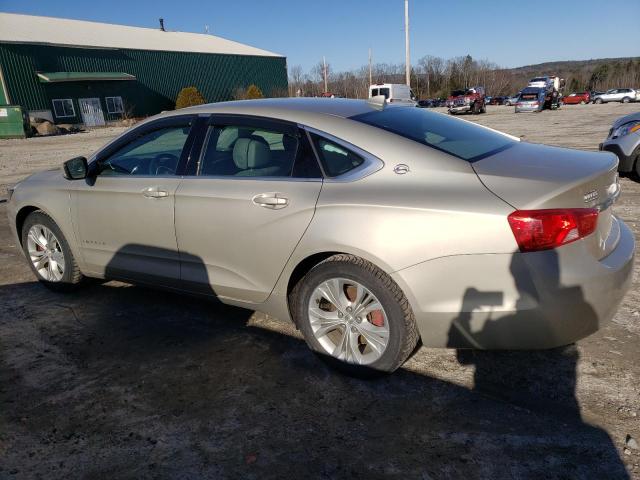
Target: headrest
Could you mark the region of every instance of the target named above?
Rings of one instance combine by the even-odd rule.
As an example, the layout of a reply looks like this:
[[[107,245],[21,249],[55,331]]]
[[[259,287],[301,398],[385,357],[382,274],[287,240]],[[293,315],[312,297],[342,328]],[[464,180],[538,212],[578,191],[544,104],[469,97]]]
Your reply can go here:
[[[242,170],[262,168],[270,164],[270,152],[269,148],[266,144],[254,139],[246,138],[240,138],[235,143],[233,151],[233,160],[237,168]]]
[[[290,152],[292,153],[296,151],[298,141],[296,137],[286,134],[282,136],[283,147],[286,152]]]

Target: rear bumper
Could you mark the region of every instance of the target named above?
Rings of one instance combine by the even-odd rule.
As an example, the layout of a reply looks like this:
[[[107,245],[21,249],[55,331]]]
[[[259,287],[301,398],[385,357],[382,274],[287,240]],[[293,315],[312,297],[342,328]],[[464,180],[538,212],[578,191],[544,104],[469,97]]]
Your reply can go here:
[[[599,145],[599,150],[612,152],[618,157],[619,161],[618,171],[627,173],[633,171],[635,160],[634,152],[640,144],[640,134],[633,133],[622,137],[610,140],[607,140]]]
[[[405,290],[413,309],[424,346],[440,347],[492,349],[541,349],[552,348],[572,343],[593,333],[612,318],[631,283],[635,248],[633,233],[620,221],[620,239],[615,249],[605,258],[596,260],[583,242],[578,241],[555,250],[530,253],[463,255],[440,258],[395,272],[392,277]]]
[[[530,112],[537,112],[542,110],[542,106],[530,106],[524,105],[520,106],[516,105],[515,108],[515,112],[517,113]]]

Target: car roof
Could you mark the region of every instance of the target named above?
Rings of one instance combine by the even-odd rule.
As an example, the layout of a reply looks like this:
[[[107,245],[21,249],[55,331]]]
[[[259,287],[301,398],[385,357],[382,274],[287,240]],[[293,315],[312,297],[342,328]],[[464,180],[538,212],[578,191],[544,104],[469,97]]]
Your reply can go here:
[[[295,121],[303,116],[307,118],[314,115],[323,116],[331,116],[345,118],[378,110],[381,107],[364,100],[333,98],[312,98],[302,97],[300,98],[274,98],[266,99],[233,101],[207,104],[163,113],[163,115],[188,114],[204,114],[211,113],[252,115],[269,117]]]

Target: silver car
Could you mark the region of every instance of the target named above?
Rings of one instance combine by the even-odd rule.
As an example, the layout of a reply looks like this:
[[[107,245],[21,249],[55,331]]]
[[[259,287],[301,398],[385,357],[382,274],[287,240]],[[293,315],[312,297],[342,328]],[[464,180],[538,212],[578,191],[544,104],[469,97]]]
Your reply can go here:
[[[390,372],[399,367],[421,342],[424,346],[490,349],[538,349],[565,345],[593,333],[614,314],[631,280],[635,238],[625,224],[612,215],[612,205],[619,193],[616,155],[530,144],[482,126],[423,109],[387,106],[359,100],[270,99],[206,105],[164,113],[134,127],[88,158],[67,160],[63,169],[35,174],[16,186],[8,203],[8,214],[17,239],[36,277],[51,289],[68,290],[77,287],[85,277],[110,278],[213,296],[225,303],[262,311],[296,323],[312,350],[331,363],[355,373]]]
[[[609,151],[615,153],[619,160],[618,170],[622,173],[628,173],[635,174],[636,178],[640,178],[640,111],[617,119],[613,124],[605,141],[599,145],[599,150]]]
[[[593,99],[593,103],[598,104],[606,103],[611,102],[617,102],[628,103],[636,100],[636,91],[632,89],[625,88],[621,89],[611,89],[604,93],[596,95]]]

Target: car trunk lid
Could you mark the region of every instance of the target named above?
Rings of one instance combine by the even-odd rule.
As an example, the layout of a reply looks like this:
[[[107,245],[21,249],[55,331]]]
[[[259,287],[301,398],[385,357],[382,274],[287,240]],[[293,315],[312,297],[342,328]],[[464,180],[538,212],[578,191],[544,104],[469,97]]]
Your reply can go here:
[[[515,208],[521,210],[561,208],[599,208],[598,225],[596,232],[585,239],[596,258],[603,258],[615,248],[618,240],[619,228],[612,214],[612,206],[620,191],[617,170],[618,159],[611,153],[581,151],[521,142],[512,147],[477,161],[472,164],[476,173],[487,188]]]

